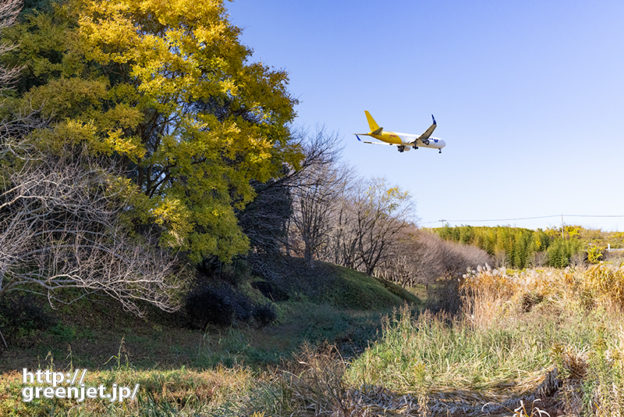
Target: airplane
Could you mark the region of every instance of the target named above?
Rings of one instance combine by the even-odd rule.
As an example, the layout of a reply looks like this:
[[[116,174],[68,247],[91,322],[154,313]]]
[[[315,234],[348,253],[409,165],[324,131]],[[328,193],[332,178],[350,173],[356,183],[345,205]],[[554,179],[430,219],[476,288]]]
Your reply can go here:
[[[399,152],[409,151],[411,148],[416,149],[421,147],[437,149],[441,153],[446,144],[443,139],[431,137],[431,135],[437,126],[434,116],[432,114],[433,123],[425,132],[419,135],[413,134],[385,131],[375,121],[369,112],[365,109],[365,114],[371,131],[367,133],[354,133],[359,141],[367,144],[386,145],[396,146]],[[362,141],[359,136],[370,136],[382,142]]]

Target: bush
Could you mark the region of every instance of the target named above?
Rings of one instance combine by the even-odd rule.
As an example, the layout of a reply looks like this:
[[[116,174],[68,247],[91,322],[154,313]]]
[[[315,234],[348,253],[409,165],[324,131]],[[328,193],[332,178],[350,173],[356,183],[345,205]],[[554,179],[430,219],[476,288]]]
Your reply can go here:
[[[191,327],[198,328],[204,328],[209,324],[220,326],[228,326],[233,325],[234,321],[247,322],[251,319],[255,311],[254,304],[249,297],[239,291],[234,287],[228,283],[223,281],[211,281],[202,284],[187,297],[186,306],[186,310],[190,320]]]
[[[0,300],[0,330],[8,343],[17,343],[21,345],[29,345],[29,336],[33,336],[37,331],[46,330],[56,324],[56,319],[41,307],[42,303],[36,301],[33,296],[22,295],[20,296],[5,297]],[[0,346],[4,346],[1,342]]]
[[[267,304],[261,305],[255,307],[252,313],[252,315],[256,323],[261,327],[265,326],[276,320],[277,316],[275,308],[272,304]]]
[[[205,328],[208,324],[212,324],[220,326],[227,326],[231,325],[234,319],[234,310],[232,301],[228,292],[220,288],[213,288],[203,287],[187,297],[186,308],[191,320],[191,326],[197,328]]]
[[[198,271],[203,280],[207,279],[223,281],[235,286],[240,286],[242,283],[247,282],[251,279],[251,271],[247,260],[242,258],[236,258],[230,263],[225,263],[216,258],[205,258],[198,266]]]
[[[288,294],[276,285],[270,282],[266,281],[255,281],[251,283],[252,288],[254,288],[261,292],[263,296],[274,301],[285,301],[289,299]]]
[[[604,260],[604,250],[606,249],[595,245],[591,245],[586,249],[586,254],[587,262],[591,264],[597,264],[601,261]]]

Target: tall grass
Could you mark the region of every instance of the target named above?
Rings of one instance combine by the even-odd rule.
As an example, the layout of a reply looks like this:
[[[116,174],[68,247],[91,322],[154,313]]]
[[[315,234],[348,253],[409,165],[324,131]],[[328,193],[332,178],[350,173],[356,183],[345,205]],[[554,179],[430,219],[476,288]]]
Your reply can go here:
[[[601,264],[586,270],[532,270],[520,272],[484,269],[466,275],[461,287],[464,302],[462,314],[454,318],[424,313],[415,318],[406,311],[399,311],[384,323],[383,337],[350,365],[346,375],[350,384],[357,386],[362,384],[379,385],[401,392],[424,393],[445,393],[496,401],[511,397],[522,398],[527,395],[556,397],[561,409],[572,415],[617,416],[624,414],[624,338],[621,290],[624,286],[624,269]],[[550,378],[550,388],[543,385]]]

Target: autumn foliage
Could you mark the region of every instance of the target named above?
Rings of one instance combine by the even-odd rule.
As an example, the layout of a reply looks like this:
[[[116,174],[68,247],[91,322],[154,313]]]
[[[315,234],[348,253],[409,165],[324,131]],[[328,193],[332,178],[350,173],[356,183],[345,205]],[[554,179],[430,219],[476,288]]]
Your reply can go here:
[[[239,29],[229,23],[222,1],[151,1],[126,0],[112,1],[73,0],[54,5],[52,14],[29,13],[23,23],[9,30],[5,35],[21,45],[5,58],[7,62],[24,65],[26,69],[15,93],[0,110],[5,114],[35,109],[50,123],[44,128],[35,130],[30,137],[49,152],[66,153],[68,148],[86,145],[92,154],[113,157],[126,173],[124,186],[132,197],[132,206],[128,216],[135,225],[158,229],[161,246],[184,250],[194,262],[213,255],[225,260],[247,251],[248,241],[237,223],[236,212],[255,198],[251,180],[263,182],[280,174],[283,163],[296,167],[300,158],[299,146],[292,143],[287,125],[293,118],[295,101],[286,90],[287,74],[248,60],[252,51],[239,42]]]

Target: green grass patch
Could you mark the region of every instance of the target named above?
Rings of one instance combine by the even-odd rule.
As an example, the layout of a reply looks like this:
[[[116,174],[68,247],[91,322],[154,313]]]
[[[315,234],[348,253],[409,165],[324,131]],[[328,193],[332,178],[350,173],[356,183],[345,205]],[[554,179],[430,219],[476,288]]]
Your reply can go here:
[[[331,288],[324,294],[324,298],[333,305],[344,308],[364,310],[381,310],[388,309],[399,306],[405,303],[412,303],[417,304],[421,302],[417,297],[401,287],[382,279],[369,276],[363,273],[339,266],[332,265],[328,267],[334,272],[336,278]]]

